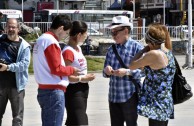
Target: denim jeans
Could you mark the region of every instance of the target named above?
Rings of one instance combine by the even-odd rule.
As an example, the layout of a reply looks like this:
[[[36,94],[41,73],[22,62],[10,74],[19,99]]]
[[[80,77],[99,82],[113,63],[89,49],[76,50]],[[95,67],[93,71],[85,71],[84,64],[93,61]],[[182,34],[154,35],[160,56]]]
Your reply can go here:
[[[42,122],[42,126],[62,126],[63,118],[64,114],[65,102],[65,95],[64,91],[56,89],[55,90],[45,89],[38,89],[38,94],[37,98],[40,106],[41,108],[41,114]]]
[[[5,111],[7,104],[8,100],[10,101],[12,112],[13,119],[12,122],[12,126],[22,126],[23,124],[23,120],[24,106],[24,102],[25,90],[23,90],[19,92],[18,92],[16,88],[0,88],[0,126],[1,126],[2,119],[5,112]]]

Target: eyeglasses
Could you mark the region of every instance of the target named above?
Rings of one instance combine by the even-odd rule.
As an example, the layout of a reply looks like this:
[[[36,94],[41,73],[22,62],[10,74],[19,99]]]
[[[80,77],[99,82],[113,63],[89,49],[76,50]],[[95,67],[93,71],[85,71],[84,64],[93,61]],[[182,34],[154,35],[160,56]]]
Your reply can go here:
[[[118,30],[113,32],[111,30],[111,35],[114,36],[116,36],[119,32],[124,30],[126,28],[124,27]]]
[[[9,29],[15,29],[19,27],[14,26],[6,26],[8,30]]]

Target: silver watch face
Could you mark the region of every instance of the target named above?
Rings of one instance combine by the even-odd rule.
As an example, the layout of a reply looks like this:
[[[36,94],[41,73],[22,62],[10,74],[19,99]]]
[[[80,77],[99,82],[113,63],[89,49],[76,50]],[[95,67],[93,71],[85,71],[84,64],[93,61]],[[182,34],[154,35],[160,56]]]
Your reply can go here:
[[[9,66],[7,64],[7,71],[9,71]]]
[[[126,75],[131,75],[131,73],[130,69],[127,69],[126,71]]]

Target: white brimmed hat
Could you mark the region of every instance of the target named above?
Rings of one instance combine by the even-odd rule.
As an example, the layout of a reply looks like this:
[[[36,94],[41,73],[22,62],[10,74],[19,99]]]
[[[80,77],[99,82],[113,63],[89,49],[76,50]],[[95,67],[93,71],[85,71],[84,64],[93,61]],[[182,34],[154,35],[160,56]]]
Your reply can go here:
[[[109,29],[113,29],[117,27],[126,26],[130,26],[131,30],[133,27],[133,25],[130,21],[129,23],[129,18],[126,16],[115,16],[117,17],[113,17],[112,22],[111,24],[106,27]]]

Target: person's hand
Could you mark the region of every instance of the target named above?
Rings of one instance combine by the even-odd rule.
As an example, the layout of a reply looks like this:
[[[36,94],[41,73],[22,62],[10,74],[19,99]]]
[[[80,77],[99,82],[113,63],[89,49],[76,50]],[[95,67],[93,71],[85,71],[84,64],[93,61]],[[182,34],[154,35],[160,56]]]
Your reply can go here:
[[[0,63],[0,71],[6,71],[7,69],[7,65],[6,64]]]
[[[112,75],[114,72],[114,71],[111,66],[108,66],[104,68],[104,72],[108,75]]]
[[[72,68],[74,68],[74,72],[73,75],[78,76],[81,74],[80,71],[81,70],[75,67]]]
[[[118,68],[120,69],[115,70],[113,74],[113,75],[121,77],[125,76],[127,72],[127,69],[123,68]]]
[[[143,53],[150,51],[150,47],[149,46],[145,46],[143,50],[142,49]]]
[[[95,79],[95,75],[91,73],[89,74],[88,74],[82,77],[82,81],[91,81]]]

